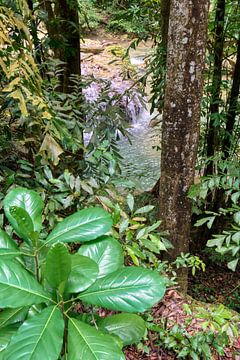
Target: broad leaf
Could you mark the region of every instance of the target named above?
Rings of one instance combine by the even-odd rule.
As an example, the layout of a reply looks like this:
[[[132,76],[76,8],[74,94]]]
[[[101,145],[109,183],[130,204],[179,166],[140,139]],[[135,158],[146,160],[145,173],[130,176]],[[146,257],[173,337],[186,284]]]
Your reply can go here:
[[[0,248],[0,259],[12,259],[16,257],[21,256],[21,252],[17,250],[13,250],[9,249]]]
[[[28,307],[19,307],[21,308],[6,309],[0,312],[0,328],[17,323],[17,322],[21,322],[25,319],[28,312]]]
[[[4,210],[7,217],[12,226],[16,232],[20,237],[24,237],[19,226],[17,222],[10,212],[10,207],[18,207],[23,209],[27,212],[31,219],[33,224],[34,229],[32,230],[39,232],[42,227],[42,213],[44,204],[40,196],[35,192],[31,190],[24,188],[19,187],[11,190],[6,196],[4,200]]]
[[[27,272],[21,265],[13,261],[7,260],[0,260],[0,307],[3,308],[5,307],[14,308],[31,305],[37,303],[47,302],[51,300],[48,295],[34,277]]]
[[[82,243],[93,240],[103,235],[108,232],[111,228],[112,224],[112,220],[110,215],[104,209],[100,208],[90,208],[81,210],[66,218],[62,222],[58,224],[46,239],[46,244],[53,244],[57,242],[82,242]]]
[[[11,215],[16,222],[18,228],[19,234],[23,240],[24,239],[31,247],[32,241],[33,243],[37,240],[38,236],[38,232],[34,232],[34,226],[31,218],[25,209],[16,206],[12,206],[9,210]]]
[[[98,273],[98,267],[96,263],[94,261],[87,257],[79,255],[80,254],[76,254],[71,256],[72,262],[72,268],[68,281],[66,285],[66,291],[69,293],[75,293],[83,291],[86,289],[96,281]]]
[[[87,256],[93,260],[98,264],[99,270],[98,278],[103,277],[115,271],[120,268],[124,266],[124,257],[121,245],[117,240],[110,237],[105,237],[90,243],[82,245],[79,250],[78,253],[82,255]]]
[[[53,288],[59,288],[63,291],[66,282],[71,271],[71,256],[68,251],[67,247],[61,243],[57,243],[50,249],[47,255],[46,260],[45,272],[45,276],[49,283]]]
[[[117,314],[103,319],[98,322],[98,326],[100,330],[103,330],[115,335],[119,336],[122,341],[124,346],[132,344],[137,343],[143,338],[146,329],[145,322],[140,316],[133,314]]]
[[[125,358],[120,348],[112,338],[112,337],[97,330],[93,327],[80,321],[71,318],[69,321],[68,346],[68,360],[108,360],[112,359],[117,360],[124,360]]]
[[[116,310],[128,312],[142,312],[150,308],[159,301],[160,301],[165,292],[165,287],[163,279],[159,276],[157,272],[141,268],[129,267],[117,271],[108,275],[105,277],[98,280],[89,288],[83,293],[78,296],[83,301],[93,305],[97,305],[112,310]]]
[[[24,322],[17,332],[12,338],[4,354],[5,359],[21,359],[28,360],[32,359],[37,360],[57,360],[60,354],[62,345],[64,328],[64,321],[60,310],[55,306],[50,306],[37,315]]]
[[[0,329],[0,359],[2,359],[2,351],[6,348],[10,341],[13,335],[15,334],[19,327],[19,324],[12,324],[14,325],[9,325]],[[5,355],[5,352],[4,353]]]
[[[0,248],[5,248],[14,250],[18,249],[18,247],[16,243],[14,241],[7,233],[0,229]]]
[[[143,207],[136,210],[134,214],[144,214],[149,212],[153,210],[154,208],[154,206],[152,205],[147,205]]]
[[[127,196],[127,203],[129,208],[131,212],[133,212],[134,206],[134,199],[133,195],[129,193]]]
[[[233,261],[228,262],[227,266],[230,270],[235,271],[239,261],[238,257],[237,259],[231,260]]]

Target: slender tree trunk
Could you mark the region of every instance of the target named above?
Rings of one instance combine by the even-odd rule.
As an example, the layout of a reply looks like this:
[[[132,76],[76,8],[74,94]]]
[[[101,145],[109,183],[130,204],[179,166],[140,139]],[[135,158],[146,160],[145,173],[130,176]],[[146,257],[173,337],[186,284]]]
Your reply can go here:
[[[70,74],[81,75],[80,56],[80,38],[79,25],[78,4],[78,0],[56,0],[53,7],[53,0],[43,0],[41,3],[42,8],[48,13],[48,20],[45,22],[50,40],[50,45],[54,53],[54,57],[60,60],[64,63],[63,68],[63,73],[60,79],[61,82],[59,90],[66,93],[71,92],[71,83]]]
[[[46,12],[48,17],[46,22],[45,23],[47,30],[49,38],[53,41],[54,41],[57,34],[56,28],[56,24],[55,15],[53,11],[52,2],[51,0],[42,0],[41,2],[40,0],[40,5],[45,12]],[[53,45],[52,48],[55,54],[55,48]],[[57,57],[56,55],[55,57]]]
[[[62,67],[64,68],[63,75],[61,81],[61,90],[64,92],[71,92],[71,82],[70,75],[73,74],[77,75],[81,75],[80,56],[80,40],[79,25],[78,4],[77,0],[58,0],[56,8],[56,14],[58,18],[58,30],[59,34],[63,37],[64,41],[64,45],[59,48],[58,58],[66,64]]]
[[[231,141],[235,124],[236,118],[238,101],[240,88],[240,37],[238,40],[237,51],[237,55],[235,67],[233,77],[233,81],[230,95],[228,103],[228,111],[226,117],[226,128],[225,126],[226,133],[223,144],[223,149],[224,157],[226,160],[229,156],[231,151]]]
[[[33,0],[28,0],[28,6],[31,11],[32,15],[31,24],[31,33],[33,40],[35,51],[35,57],[37,64],[41,65],[42,64],[41,51],[41,43],[38,37],[37,28],[37,24],[35,19],[34,18]]]
[[[212,82],[212,93],[210,102],[209,113],[209,122],[207,131],[207,143],[206,154],[207,158],[213,157],[218,146],[219,142],[219,125],[215,123],[216,119],[216,116],[219,112],[219,106],[221,99],[221,93],[222,71],[223,54],[224,46],[224,30],[225,8],[225,0],[218,0],[217,5],[215,19],[215,31],[214,54],[214,64]],[[214,173],[214,162],[210,160],[205,171],[205,175],[210,175]]]
[[[162,23],[161,30],[161,42],[163,49],[164,47],[166,52],[167,51],[168,37],[169,20],[170,12],[170,4],[171,0],[162,0],[161,5],[161,25]]]
[[[189,249],[191,218],[191,203],[187,196],[189,188],[193,184],[198,145],[200,118],[200,107],[203,85],[203,74],[207,33],[208,0],[181,0],[171,0],[167,60],[167,73],[165,99],[163,117],[161,165],[161,172],[159,198],[160,204],[160,217],[163,221],[163,227],[168,230],[174,249],[169,252],[169,260],[175,260],[182,252],[186,253]],[[180,288],[186,291],[187,283],[187,271],[179,276]]]

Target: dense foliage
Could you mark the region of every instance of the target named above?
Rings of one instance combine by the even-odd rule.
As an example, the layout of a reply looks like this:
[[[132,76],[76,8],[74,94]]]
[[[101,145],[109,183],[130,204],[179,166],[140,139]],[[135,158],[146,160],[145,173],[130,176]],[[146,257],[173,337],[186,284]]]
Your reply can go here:
[[[201,132],[195,182],[187,194],[192,202],[192,230],[191,253],[180,253],[173,262],[168,261],[168,253],[173,248],[170,239],[159,218],[157,201],[153,195],[159,192],[158,186],[150,193],[139,196],[139,191],[130,191],[131,184],[120,177],[122,160],[118,147],[119,137],[129,137],[127,103],[143,104],[139,88],[147,84],[152,114],[161,114],[164,106],[167,53],[166,28],[168,24],[167,6],[171,1],[149,0],[83,0],[51,0],[40,2],[33,0],[2,0],[0,7],[0,226],[0,359],[17,359],[21,357],[39,359],[124,359],[122,347],[139,343],[149,330],[154,332],[161,346],[176,353],[180,358],[211,359],[213,349],[223,356],[225,347],[233,344],[233,338],[238,336],[237,326],[232,326],[231,312],[222,307],[207,311],[202,308],[193,316],[203,318],[206,325],[199,333],[189,336],[187,321],[182,329],[177,325],[157,324],[150,320],[146,323],[137,313],[148,310],[163,297],[166,286],[177,286],[179,269],[188,268],[194,277],[197,271],[208,271],[208,261],[227,265],[223,271],[239,272],[240,234],[239,106],[240,70],[239,1],[212,0],[209,12],[208,37],[201,121]],[[128,90],[122,88],[117,92],[110,80],[81,72],[79,50],[85,36],[97,37],[99,32],[118,38],[128,39],[129,47],[128,51],[114,41],[108,49],[123,66],[123,76],[129,79],[132,87]],[[145,59],[144,70],[140,73],[129,62],[129,51],[136,48],[140,42],[147,41],[153,48]],[[239,283],[232,289],[236,300],[227,302],[239,312]],[[100,316],[101,308],[107,309],[105,319]]]
[[[120,347],[139,341],[145,332],[145,323],[138,315],[122,314],[110,316],[103,320],[99,317],[95,318],[96,310],[92,309],[91,317],[83,310],[89,305],[100,306],[110,310],[129,312],[143,312],[160,300],[165,290],[164,281],[156,272],[138,267],[124,267],[124,258],[120,244],[112,237],[104,235],[110,231],[112,223],[111,216],[101,208],[89,208],[71,215],[58,224],[46,238],[42,237],[41,230],[42,226],[41,217],[43,209],[43,202],[39,195],[33,191],[22,188],[15,188],[8,193],[4,200],[4,211],[14,231],[24,241],[19,247],[9,235],[1,230],[0,289],[1,287],[0,306],[6,310],[1,312],[1,331],[5,333],[4,344],[1,343],[1,355],[5,358],[47,358],[53,360],[65,355],[72,359],[89,359],[93,356],[97,359],[125,359]],[[75,252],[70,254],[67,243],[79,243],[84,244]]]

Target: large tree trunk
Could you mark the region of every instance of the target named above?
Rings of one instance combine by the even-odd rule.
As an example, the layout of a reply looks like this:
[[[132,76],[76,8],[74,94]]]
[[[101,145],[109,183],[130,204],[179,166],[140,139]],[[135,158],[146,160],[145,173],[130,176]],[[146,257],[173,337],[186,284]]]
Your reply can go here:
[[[224,30],[225,8],[225,0],[218,0],[217,5],[215,19],[215,31],[214,54],[214,64],[212,82],[212,93],[210,101],[209,114],[209,122],[207,132],[207,145],[206,154],[207,158],[212,158],[216,151],[219,144],[219,126],[215,123],[216,119],[215,115],[219,113],[219,106],[221,98],[222,67],[223,58],[224,42]],[[207,166],[205,171],[205,175],[212,175],[214,172],[214,161],[210,160]]]
[[[207,33],[208,0],[181,0],[183,1],[173,0],[171,2],[167,59],[167,74],[163,118],[161,164],[161,172],[159,198],[160,204],[160,216],[163,221],[163,227],[169,231],[170,239],[174,247],[169,253],[169,259],[174,260],[183,252],[188,252],[189,246],[191,219],[191,203],[187,196],[189,188],[193,184],[198,145],[200,118],[200,107],[203,85],[203,74]],[[181,289],[186,291],[186,272],[179,279]]]

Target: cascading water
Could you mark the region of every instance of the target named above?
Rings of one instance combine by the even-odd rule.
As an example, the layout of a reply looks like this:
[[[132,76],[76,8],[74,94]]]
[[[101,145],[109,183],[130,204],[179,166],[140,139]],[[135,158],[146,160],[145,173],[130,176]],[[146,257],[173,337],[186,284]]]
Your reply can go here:
[[[137,115],[132,117],[131,127],[129,128],[129,132],[131,135],[131,145],[126,138],[122,138],[119,142],[119,146],[120,152],[123,158],[122,173],[123,177],[136,183],[137,188],[143,190],[148,190],[152,189],[159,177],[160,169],[160,125],[152,127],[149,124],[154,115],[150,115],[149,105],[146,99],[146,105],[145,107],[141,105]],[[140,66],[139,71],[143,71],[141,66],[145,61],[146,55],[137,53],[135,56],[134,53],[130,53],[131,65]]]
[[[159,149],[160,139],[160,130],[159,126],[152,128],[149,125],[151,118],[149,111],[145,109],[141,110],[139,115],[134,121],[129,129],[131,145],[127,138],[123,138],[118,142],[121,156],[123,157],[122,166],[122,177],[133,181],[138,189],[145,190],[150,190],[159,178],[160,166],[160,153]]]
[[[160,154],[159,150],[160,138],[160,127],[158,126],[153,128],[149,125],[151,117],[147,100],[142,98],[139,91],[135,90],[131,95],[127,94],[121,97],[121,106],[124,110],[129,124],[129,131],[131,142],[123,136],[118,142],[120,153],[123,158],[121,167],[123,179],[130,180],[136,184],[136,188],[143,190],[147,190],[151,189],[159,178],[160,166]],[[124,94],[130,85],[128,81],[123,81],[120,76],[113,76],[108,94],[110,98],[118,95]],[[93,82],[83,90],[84,96],[88,102],[93,103],[98,99],[103,86],[97,82]],[[130,54],[130,58],[132,65],[136,66],[139,72],[143,72],[143,66],[146,55],[139,54],[135,55]],[[84,135],[85,143],[89,141],[91,134],[87,133]],[[83,66],[82,72],[87,75],[88,71]]]

